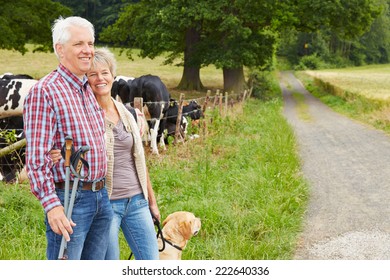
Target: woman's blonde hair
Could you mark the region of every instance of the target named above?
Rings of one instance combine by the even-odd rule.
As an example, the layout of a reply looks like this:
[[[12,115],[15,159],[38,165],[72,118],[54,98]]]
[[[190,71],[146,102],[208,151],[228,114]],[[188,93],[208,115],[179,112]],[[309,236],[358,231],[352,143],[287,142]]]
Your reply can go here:
[[[116,75],[116,60],[113,53],[107,48],[105,47],[101,47],[103,48],[95,48],[94,54],[94,58],[93,60],[91,69],[95,69],[97,64],[107,65],[110,71],[114,78]]]

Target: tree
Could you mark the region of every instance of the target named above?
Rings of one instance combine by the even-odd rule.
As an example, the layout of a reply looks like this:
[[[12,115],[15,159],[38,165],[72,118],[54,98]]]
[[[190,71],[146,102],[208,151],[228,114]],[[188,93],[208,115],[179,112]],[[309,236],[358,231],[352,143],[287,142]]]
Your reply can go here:
[[[181,62],[176,64],[184,67],[180,88],[201,90],[202,86],[199,75],[199,68],[211,64],[223,69],[224,77],[224,90],[240,91],[243,87],[244,67],[253,67],[266,68],[272,64],[281,31],[287,28],[310,32],[322,27],[333,31],[344,38],[354,38],[362,34],[371,24],[375,17],[379,14],[380,6],[375,4],[377,0],[261,0],[201,0],[197,1],[179,0],[174,1],[162,0],[144,0],[136,4],[128,6],[121,14],[115,24],[104,30],[101,39],[128,47],[140,47],[142,56],[152,58],[161,54],[168,54],[166,63],[173,63],[178,57]]]
[[[52,50],[51,27],[52,22],[61,15],[63,16],[67,16],[71,14],[70,9],[65,7],[59,3],[56,3],[49,0],[18,0],[12,1],[0,0],[0,28],[1,32],[0,41],[0,48],[19,51],[23,54],[27,51],[25,44],[28,42],[33,43],[38,45],[35,50],[47,51]]]
[[[207,65],[212,64],[224,69],[225,88],[232,88],[238,83],[242,85],[243,81],[243,66],[249,66],[258,65],[270,60],[275,49],[274,44],[276,38],[271,29],[263,30],[261,23],[269,24],[272,20],[268,10],[262,9],[252,6],[260,1],[240,1],[232,7],[232,1],[156,1],[142,1],[136,5],[129,5],[121,14],[117,22],[105,30],[100,38],[118,45],[126,42],[126,47],[140,47],[142,56],[152,58],[163,53],[168,53],[166,63],[173,63],[177,58],[182,59],[178,66],[183,66],[183,74],[178,88],[201,90],[203,86],[200,80],[200,68]],[[263,16],[268,15],[266,19],[260,15],[260,11],[264,11]],[[242,16],[246,17],[243,21]]]
[[[254,0],[240,1],[217,1],[218,5],[214,6],[214,17],[206,22],[205,27],[205,35],[208,39],[202,40],[202,50],[204,64],[214,64],[218,68],[223,68],[224,87],[224,91],[231,91],[238,92],[242,91],[245,83],[244,76],[244,67],[253,67],[266,68],[273,64],[273,59],[277,46],[278,28],[285,23],[293,21],[293,15],[287,12],[281,17],[281,11],[286,9],[287,2],[271,1],[258,1]]]
[[[76,0],[53,0],[60,3],[72,9],[72,14],[78,16],[88,19],[94,25],[95,29],[95,33],[98,34],[102,31],[103,27],[113,24],[118,18],[118,13],[124,7],[128,5],[125,1],[119,0],[107,0],[103,1],[99,0],[88,0],[84,1]],[[126,1],[128,2],[139,2],[136,0],[131,1]],[[95,41],[99,42],[98,37]]]
[[[200,80],[200,73],[201,61],[198,56],[196,46],[199,42],[201,35],[202,21],[205,16],[203,6],[205,1],[185,1],[181,0],[173,2],[165,0],[146,0],[132,5],[128,5],[120,15],[118,20],[112,25],[105,29],[101,35],[100,39],[104,41],[113,43],[120,46],[141,48],[141,57],[146,57],[153,58],[163,53],[168,54],[165,63],[173,63],[179,58],[178,66],[183,66],[183,76],[177,88],[186,89],[202,90],[203,86]]]
[[[368,61],[366,57],[371,57],[375,54],[378,55],[377,49],[386,50],[385,43],[388,39],[386,28],[386,21],[382,10],[386,8],[385,0],[376,1],[362,0],[352,0],[324,1],[314,0],[306,1],[302,0],[300,8],[296,11],[299,16],[307,21],[300,21],[294,30],[289,29],[283,32],[283,41],[279,50],[281,54],[286,55],[293,64],[298,64],[302,57],[308,55],[314,55],[328,64],[338,67],[350,64],[360,65]],[[305,43],[310,47],[304,49]],[[369,48],[370,44],[374,48]],[[373,33],[376,29],[376,35]]]
[[[390,1],[385,1],[384,5],[384,9],[380,16],[377,18],[371,26],[370,30],[363,35],[363,36],[359,38],[359,43],[364,47],[364,51],[366,55],[366,63],[390,63],[390,32],[389,28],[390,22],[390,12],[389,7]]]

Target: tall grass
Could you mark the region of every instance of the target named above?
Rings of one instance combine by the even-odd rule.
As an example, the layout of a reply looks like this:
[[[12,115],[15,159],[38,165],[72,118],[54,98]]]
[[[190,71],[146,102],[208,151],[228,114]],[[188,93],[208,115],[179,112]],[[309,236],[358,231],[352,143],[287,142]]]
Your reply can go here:
[[[0,183],[0,231],[2,235],[0,239],[0,259],[4,260],[39,259],[45,259],[45,254],[46,242],[43,209],[38,201],[30,192],[26,185],[7,185]]]

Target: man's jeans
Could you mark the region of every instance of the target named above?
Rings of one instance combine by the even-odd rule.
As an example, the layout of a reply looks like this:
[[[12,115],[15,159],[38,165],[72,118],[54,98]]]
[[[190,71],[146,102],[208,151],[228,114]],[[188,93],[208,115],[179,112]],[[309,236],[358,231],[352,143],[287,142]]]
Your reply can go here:
[[[120,256],[119,253],[119,244],[118,239],[119,229],[121,228],[126,239],[136,260],[159,260],[159,254],[156,233],[150,212],[148,203],[143,194],[139,194],[127,199],[111,200],[111,204],[114,211],[114,217],[111,226],[109,237],[109,243],[106,258],[108,260],[118,260]]]
[[[69,260],[104,260],[107,248],[109,229],[113,215],[112,208],[108,198],[107,189],[103,187],[100,191],[94,192],[90,190],[77,190],[72,216],[72,221],[77,224],[73,229],[73,234],[70,235],[70,240],[67,244],[67,252]],[[57,234],[52,231],[46,217],[46,235],[48,243],[47,248],[47,257],[50,261],[58,259],[62,236]],[[56,189],[57,194],[63,205],[64,199],[64,190],[60,190]],[[71,189],[69,195],[73,192]]]

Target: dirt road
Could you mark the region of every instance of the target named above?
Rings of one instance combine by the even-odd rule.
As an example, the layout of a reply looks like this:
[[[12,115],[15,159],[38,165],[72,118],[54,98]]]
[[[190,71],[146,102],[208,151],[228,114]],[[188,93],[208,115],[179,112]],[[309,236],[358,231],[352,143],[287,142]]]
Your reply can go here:
[[[319,259],[330,260],[337,259],[360,260],[390,260],[390,137],[381,132],[368,127],[334,112],[307,92],[303,86],[294,76],[291,72],[282,72],[280,79],[280,85],[282,89],[284,98],[284,112],[285,116],[294,129],[298,142],[303,172],[310,185],[310,198],[303,231],[301,235],[296,253],[295,259]]]

